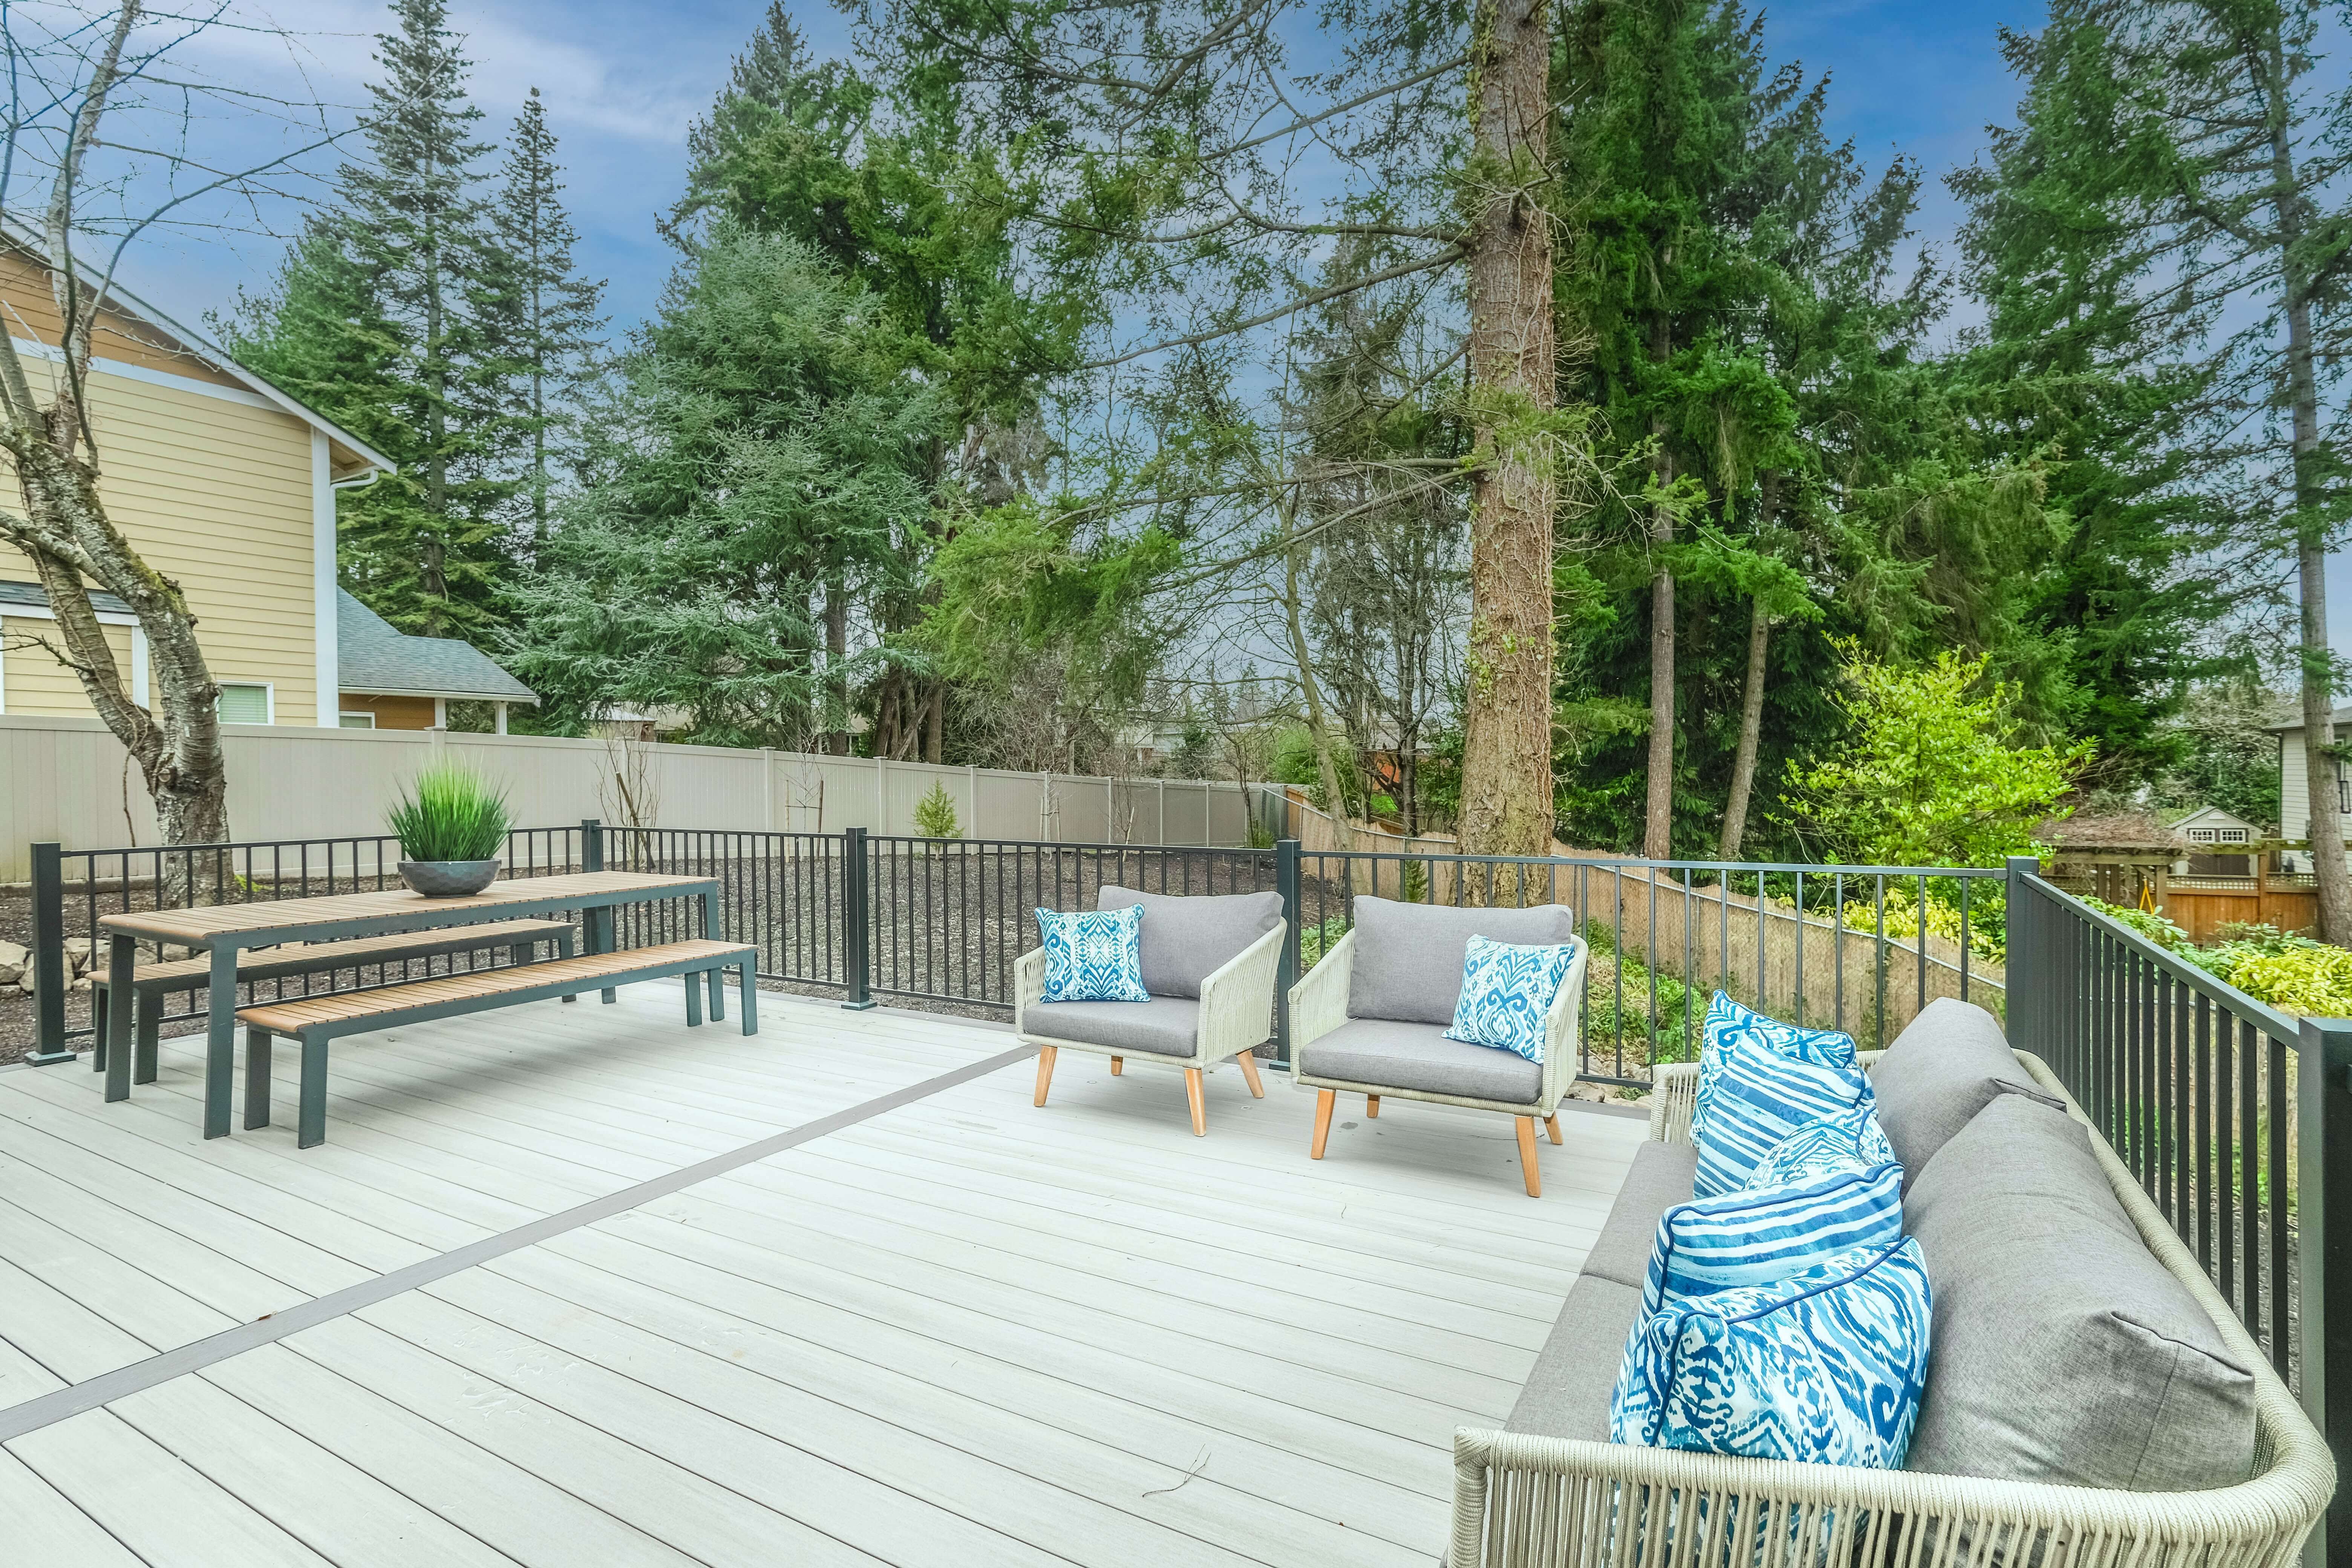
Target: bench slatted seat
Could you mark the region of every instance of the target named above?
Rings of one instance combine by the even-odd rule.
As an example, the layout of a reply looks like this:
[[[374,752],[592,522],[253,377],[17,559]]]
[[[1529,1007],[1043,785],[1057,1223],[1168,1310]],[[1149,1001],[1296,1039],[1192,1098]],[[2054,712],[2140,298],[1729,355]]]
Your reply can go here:
[[[256,1129],[269,1125],[271,1042],[279,1034],[299,1040],[302,1049],[297,1144],[306,1149],[324,1142],[328,1047],[337,1037],[484,1011],[645,980],[684,977],[687,1024],[699,1026],[703,1017],[703,979],[709,977],[711,1016],[723,1016],[719,972],[732,968],[740,976],[742,1034],[757,1033],[756,948],[739,942],[693,940],[439,977],[379,988],[279,1000],[240,1008],[236,1017],[247,1026],[246,1128]]]
[[[575,932],[568,921],[548,919],[520,919],[344,941],[289,943],[245,952],[237,963],[239,983],[283,979],[497,948],[509,948],[515,964],[530,963],[538,942],[552,942],[561,957],[572,957]],[[163,996],[205,989],[210,981],[210,956],[201,953],[190,958],[142,964],[133,971],[134,1024],[133,1079],[140,1084],[154,1082]],[[101,978],[92,990],[93,1070],[104,1070],[111,988]]]

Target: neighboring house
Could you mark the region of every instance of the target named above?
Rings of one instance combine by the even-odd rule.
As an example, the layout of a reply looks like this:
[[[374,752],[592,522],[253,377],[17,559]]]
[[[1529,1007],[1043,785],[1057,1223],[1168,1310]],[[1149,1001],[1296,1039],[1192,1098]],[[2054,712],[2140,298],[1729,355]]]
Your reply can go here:
[[[2310,801],[2304,729],[2298,716],[2267,728],[2265,731],[2280,738],[2282,836],[2290,840],[2308,842]],[[2352,816],[2352,767],[2339,757],[2335,783],[2339,812]],[[2352,741],[2352,708],[2340,708],[2335,710],[2334,722],[2339,741]]]
[[[2167,826],[2194,847],[2185,861],[2176,866],[2176,871],[2196,876],[2252,876],[2252,847],[2269,837],[2261,827],[2214,806],[2204,805],[2179,812],[2168,817]]]
[[[455,700],[491,702],[494,732],[506,733],[510,703],[537,704],[537,694],[467,641],[403,634],[346,592],[338,590],[339,662],[341,688],[339,721],[343,728],[421,730],[447,728],[447,703]]]
[[[116,287],[97,316],[88,401],[107,513],[150,566],[180,584],[198,622],[197,636],[221,692],[221,715],[230,722],[331,727],[340,721],[332,697],[341,689],[335,564],[335,489],[368,482],[392,467],[386,458],[230,359],[217,345]],[[54,639],[55,622],[29,560],[0,544],[0,713],[86,715],[90,711],[77,679],[34,639]],[[45,265],[20,233],[0,231],[0,304],[29,375],[58,374],[59,329]],[[149,702],[144,639],[122,604],[101,594],[97,606],[136,701]]]

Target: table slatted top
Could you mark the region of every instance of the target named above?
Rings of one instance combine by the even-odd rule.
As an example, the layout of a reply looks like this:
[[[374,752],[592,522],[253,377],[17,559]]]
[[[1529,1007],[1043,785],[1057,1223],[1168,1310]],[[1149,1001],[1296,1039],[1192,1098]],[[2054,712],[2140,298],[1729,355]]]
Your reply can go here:
[[[572,931],[567,921],[525,919],[446,927],[341,942],[289,943],[247,951],[238,963],[238,979],[270,979],[308,973],[313,973],[465,950],[457,945],[468,942],[479,948],[503,947],[517,942],[545,940]],[[208,955],[136,966],[134,984],[162,984],[176,980],[205,980],[211,972]]]
[[[318,926],[376,921],[412,921],[421,925],[467,923],[468,915],[492,913],[515,904],[562,904],[572,900],[590,905],[612,900],[613,896],[675,889],[680,894],[713,886],[713,878],[604,871],[503,880],[473,896],[430,899],[404,888],[314,898],[252,901],[195,908],[106,914],[98,922],[103,931],[199,946],[218,936],[299,931]]]
[[[438,1003],[486,997],[577,981],[585,991],[609,976],[667,964],[743,955],[750,951],[743,943],[697,940],[602,954],[586,955],[442,977],[366,990],[257,1004],[237,1010],[237,1020],[280,1034],[295,1035],[310,1025],[384,1016]]]

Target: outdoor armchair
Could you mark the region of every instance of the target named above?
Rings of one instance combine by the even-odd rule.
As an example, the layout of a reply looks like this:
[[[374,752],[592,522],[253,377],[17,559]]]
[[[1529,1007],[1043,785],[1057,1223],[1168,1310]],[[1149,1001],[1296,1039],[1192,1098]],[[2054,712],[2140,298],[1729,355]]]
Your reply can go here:
[[[1413,904],[1360,896],[1354,900],[1352,928],[1293,988],[1290,995],[1293,1081],[1318,1091],[1310,1157],[1324,1158],[1338,1091],[1365,1094],[1369,1117],[1377,1117],[1382,1098],[1406,1099],[1497,1111],[1514,1117],[1526,1190],[1531,1197],[1541,1194],[1535,1123],[1541,1121],[1554,1143],[1562,1141],[1555,1113],[1560,1098],[1577,1079],[1581,1060],[1579,1021],[1588,952],[1580,946],[1547,1014],[1543,1058],[1540,1066],[1510,1051],[1444,1037],[1459,997],[1465,949],[1473,934],[1512,944],[1551,944],[1575,940],[1574,914],[1564,905],[1479,909]]]
[[[1017,1038],[1039,1050],[1034,1104],[1045,1106],[1058,1051],[1067,1049],[1107,1056],[1117,1077],[1129,1060],[1183,1072],[1194,1134],[1206,1133],[1202,1074],[1228,1058],[1238,1063],[1254,1098],[1265,1093],[1252,1052],[1270,1037],[1285,929],[1278,893],[1185,897],[1150,894],[1108,885],[1098,891],[1097,909],[1142,904],[1142,977],[1150,1002],[1045,1002],[1045,955],[1042,947],[1023,954],[1015,968],[1014,1023]]]

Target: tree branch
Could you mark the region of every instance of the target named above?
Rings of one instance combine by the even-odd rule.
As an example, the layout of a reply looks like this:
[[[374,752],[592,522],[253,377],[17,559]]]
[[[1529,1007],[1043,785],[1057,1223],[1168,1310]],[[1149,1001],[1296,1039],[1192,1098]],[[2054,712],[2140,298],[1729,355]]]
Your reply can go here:
[[[1198,345],[1261,326],[1328,300],[1398,278],[1452,264],[1465,254],[1459,244],[1451,244],[1431,257],[1396,266],[1365,277],[1316,289],[1256,316],[1219,328],[1167,340],[1108,358],[1086,363],[1075,367],[1080,370],[1109,368],[1171,349]]]

